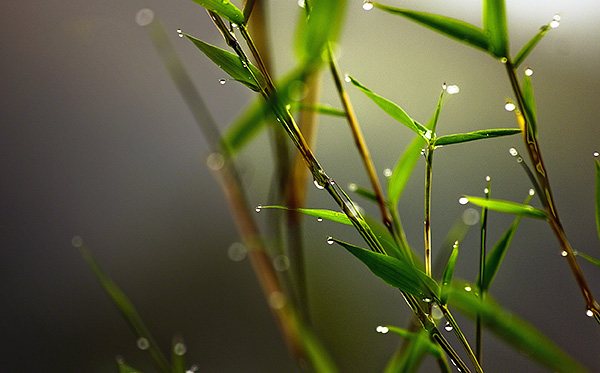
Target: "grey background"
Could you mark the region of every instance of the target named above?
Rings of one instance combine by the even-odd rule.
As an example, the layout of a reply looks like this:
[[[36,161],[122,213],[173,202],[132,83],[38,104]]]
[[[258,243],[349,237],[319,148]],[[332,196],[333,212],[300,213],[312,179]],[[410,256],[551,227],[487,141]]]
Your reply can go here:
[[[217,83],[225,75],[174,31],[179,28],[208,42],[223,46],[222,40],[200,7],[185,0],[77,1],[6,1],[0,3],[1,66],[0,81],[0,173],[2,189],[0,195],[0,370],[116,372],[115,356],[122,355],[130,365],[152,372],[147,355],[135,347],[135,338],[70,242],[73,235],[81,235],[103,267],[128,294],[161,344],[167,348],[173,335],[183,335],[188,347],[187,361],[205,372],[241,371],[264,372],[296,370],[287,353],[247,261],[236,263],[227,258],[227,249],[238,237],[219,188],[205,165],[207,146],[144,31],[133,19],[140,8],[152,8],[161,19],[220,128],[225,128],[254,96],[236,82]],[[563,17],[560,28],[550,32],[524,64],[533,67],[542,149],[566,231],[575,248],[600,258],[594,215],[594,151],[599,149],[600,5],[592,0],[556,1],[507,2],[513,54],[557,12]],[[340,45],[339,66],[370,88],[398,103],[417,120],[426,121],[434,110],[441,83],[458,84],[462,91],[448,102],[437,125],[439,134],[515,125],[514,117],[502,108],[511,93],[502,65],[484,54],[382,11],[363,12],[360,1],[351,1]],[[361,239],[351,230],[306,219],[309,292],[315,327],[344,372],[380,371],[398,343],[398,337],[374,332],[379,324],[405,325],[409,313],[401,298],[342,249],[326,245],[325,237],[330,234],[359,244]],[[543,222],[524,220],[491,293],[505,306],[528,320],[593,371],[600,370],[597,345],[599,326],[586,316],[583,300],[549,228]],[[485,176],[492,176],[493,197],[522,201],[531,185],[507,151],[512,145],[524,152],[521,139],[515,137],[439,149],[435,160],[433,198],[434,248],[465,208],[456,202],[461,194],[482,194]],[[348,88],[379,172],[393,166],[412,136],[355,90]],[[368,185],[344,122],[335,118],[322,118],[315,152],[324,167],[340,184]],[[272,172],[270,141],[264,134],[244,151],[240,162],[251,205],[267,202],[267,185]],[[268,28],[274,30],[275,66],[278,77],[293,66],[292,40],[299,9],[294,0],[271,2]],[[400,203],[409,242],[422,248],[422,200],[423,166],[421,162]],[[486,334],[483,366],[489,371],[545,371],[517,352]],[[395,1],[390,4],[440,13],[480,24],[480,1]],[[474,281],[477,262],[477,234],[473,230],[462,244],[456,275]],[[492,213],[489,243],[495,242],[513,218]],[[309,207],[335,208],[329,197],[310,186]],[[329,75],[323,77],[323,102],[339,107]],[[581,263],[592,288],[598,293],[599,268]],[[255,216],[263,224],[268,211]]]

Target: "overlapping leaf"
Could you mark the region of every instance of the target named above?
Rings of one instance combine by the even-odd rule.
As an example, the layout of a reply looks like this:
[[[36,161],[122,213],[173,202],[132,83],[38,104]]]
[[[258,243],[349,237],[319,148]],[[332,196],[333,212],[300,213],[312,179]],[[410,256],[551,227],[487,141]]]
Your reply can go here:
[[[241,10],[234,5],[228,0],[191,0],[216,14],[225,18],[231,22],[240,25],[247,23]]]

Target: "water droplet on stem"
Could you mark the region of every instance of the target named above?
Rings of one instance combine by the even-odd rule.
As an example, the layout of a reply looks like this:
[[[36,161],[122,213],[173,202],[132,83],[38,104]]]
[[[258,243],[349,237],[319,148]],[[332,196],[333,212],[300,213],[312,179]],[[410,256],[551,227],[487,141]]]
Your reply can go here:
[[[316,188],[320,190],[324,189],[324,185],[322,185],[316,180],[314,180],[314,184]]]
[[[219,84],[224,85],[226,84],[227,80],[223,78],[222,78],[220,79],[219,80]]]
[[[588,309],[587,311],[586,309],[586,315],[589,317],[593,317],[594,315],[594,313],[592,309]]]
[[[512,102],[507,102],[504,107],[506,111],[512,112],[513,111],[516,109],[516,105]]]

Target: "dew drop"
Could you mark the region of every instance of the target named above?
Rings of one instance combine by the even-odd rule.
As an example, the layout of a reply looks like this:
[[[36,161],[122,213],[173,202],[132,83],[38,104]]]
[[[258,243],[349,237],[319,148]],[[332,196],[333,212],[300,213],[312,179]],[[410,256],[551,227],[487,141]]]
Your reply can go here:
[[[384,326],[377,326],[376,331],[379,333],[385,334],[389,332],[389,328]]]
[[[285,306],[286,300],[285,295],[282,293],[278,291],[274,291],[270,293],[268,302],[270,307],[274,309],[281,309]]]
[[[433,132],[431,130],[427,130],[425,134],[424,135],[426,139],[431,140]]]
[[[535,190],[531,188],[530,190],[529,188],[528,194],[531,196],[535,195]]]
[[[290,262],[289,258],[285,255],[277,255],[273,260],[273,266],[277,271],[282,272],[288,270],[290,266]]]
[[[442,89],[445,90],[447,89],[447,86],[445,81],[442,85]]]
[[[349,75],[347,74],[345,74],[344,78],[345,82],[346,82],[350,83],[351,81],[351,79]]]
[[[323,218],[319,217],[317,217],[317,222],[322,222],[323,220]]]
[[[231,244],[228,249],[227,252],[228,257],[232,260],[236,262],[239,262],[245,259],[247,255],[247,250],[246,246],[239,242],[234,242],[236,243]]]
[[[464,205],[468,203],[469,202],[467,197],[460,197],[458,201],[460,204]]]
[[[561,254],[561,256],[565,257],[568,256],[568,252],[566,251],[562,251]]]
[[[491,177],[490,176],[486,176],[485,180],[486,182],[490,182],[491,181]]]
[[[596,151],[594,151],[593,156],[597,158],[598,157],[600,156],[600,152]]]
[[[355,192],[358,188],[356,184],[355,183],[351,183],[348,185],[348,189],[353,192]]]
[[[467,225],[471,226],[477,224],[479,220],[479,212],[473,208],[466,208],[462,215],[462,221]]]
[[[181,29],[177,29],[176,31],[179,37],[182,38],[184,36],[182,31]]]
[[[447,321],[444,327],[445,330],[449,332],[453,330],[453,326],[448,322]]]
[[[428,303],[432,302],[432,299],[428,297],[424,297],[422,300],[424,301],[422,302]]]
[[[317,180],[314,180],[314,184],[316,188],[320,190],[324,189],[324,186],[320,184]]]
[[[369,0],[365,0],[363,3],[362,8],[367,11],[371,10],[374,7],[373,3]]]
[[[460,241],[456,240],[453,245],[453,248],[458,248],[459,244],[459,242]]]
[[[514,148],[510,148],[509,151],[510,155],[514,157],[518,156],[519,155],[518,151]]]
[[[150,346],[149,340],[143,337],[140,337],[137,341],[136,343],[138,348],[142,350],[147,350]]]
[[[390,168],[387,168],[383,170],[383,174],[386,178],[390,178],[391,177],[393,172]]]
[[[485,187],[487,188],[484,188],[484,194],[486,194],[486,196],[489,192],[489,188]]]
[[[451,95],[459,93],[460,90],[458,86],[456,85],[450,85],[446,87],[446,92]]]
[[[587,311],[586,309],[586,315],[589,317],[593,317],[594,315],[594,313],[592,309],[588,309]]]
[[[191,366],[186,373],[193,373],[198,371],[199,369],[198,365],[195,364]]]
[[[297,5],[302,8],[306,7],[305,6],[305,0],[298,0]]]
[[[78,236],[74,236],[71,241],[72,246],[76,248],[80,248],[83,244],[83,240],[82,237],[77,235]]]
[[[507,102],[504,107],[506,111],[512,112],[513,111],[516,109],[516,105],[512,102]]]
[[[334,241],[333,237],[329,236],[327,238],[327,244],[331,245],[335,242]]]
[[[259,204],[259,205],[256,206],[255,210],[258,214],[261,210],[262,208],[262,205]]]
[[[555,14],[553,17],[552,21],[550,23],[550,27],[553,28],[557,28],[560,24],[561,17],[559,14]]]
[[[173,353],[178,356],[182,356],[187,352],[187,348],[185,344],[181,342],[179,342],[175,344],[173,348]]]
[[[527,67],[524,72],[526,76],[532,76],[533,74],[533,70],[531,68]]]
[[[221,153],[216,152],[208,155],[207,160],[206,158],[206,163],[209,169],[213,171],[218,171],[223,167],[225,163],[225,159]]]
[[[144,9],[139,10],[135,17],[135,22],[140,26],[146,26],[153,22],[154,16],[154,12],[150,9],[146,8],[142,8]]]
[[[502,63],[505,64],[509,61],[508,60],[506,57],[502,57],[501,60]]]
[[[467,286],[464,287],[465,291],[470,292],[472,291],[472,288],[471,287],[467,285]]]
[[[226,84],[227,80],[222,78],[220,79],[219,80],[219,84],[224,85]]]

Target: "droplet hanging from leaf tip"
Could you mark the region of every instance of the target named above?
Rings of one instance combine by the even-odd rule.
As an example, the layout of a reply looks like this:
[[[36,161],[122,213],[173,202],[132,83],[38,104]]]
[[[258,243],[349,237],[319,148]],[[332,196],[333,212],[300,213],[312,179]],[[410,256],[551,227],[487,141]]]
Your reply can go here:
[[[504,107],[506,111],[512,112],[513,111],[516,109],[516,105],[512,102],[510,101],[506,103]]]
[[[179,37],[182,38],[184,36],[182,31],[181,29],[177,29],[176,31]]]
[[[531,68],[527,67],[524,72],[526,76],[532,76],[533,74],[533,70]]]
[[[262,207],[263,206],[259,204],[259,205],[256,206],[255,210],[257,213],[261,211]]]
[[[518,151],[514,148],[510,148],[509,151],[510,155],[514,157],[518,156],[519,155]]]
[[[446,87],[446,92],[451,95],[459,93],[460,89],[457,85],[450,85]]]
[[[464,205],[468,203],[469,202],[467,197],[460,197],[458,201],[460,204]]]
[[[600,152],[596,151],[594,151],[593,156],[597,158],[600,156]]]
[[[568,252],[566,251],[562,251],[561,254],[561,256],[565,257],[568,256]]]
[[[327,244],[331,245],[335,242],[334,241],[333,237],[329,236],[327,238]]]
[[[385,334],[389,332],[389,328],[384,326],[378,326],[376,329],[377,332],[380,333]]]
[[[555,14],[553,17],[552,21],[550,23],[550,27],[553,28],[557,28],[560,24],[561,17],[559,14]]]
[[[371,10],[374,7],[373,3],[369,0],[365,0],[363,3],[362,8],[367,11]]]

